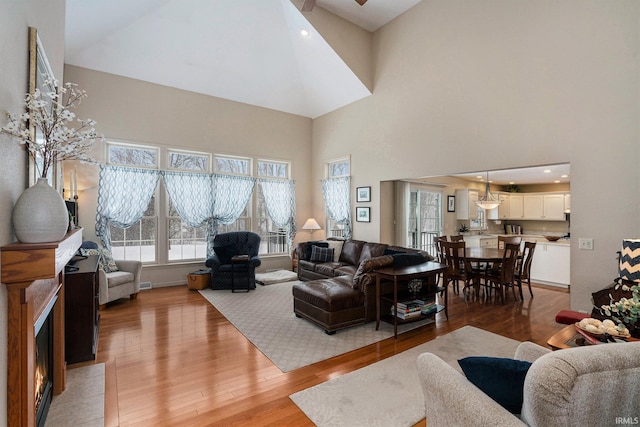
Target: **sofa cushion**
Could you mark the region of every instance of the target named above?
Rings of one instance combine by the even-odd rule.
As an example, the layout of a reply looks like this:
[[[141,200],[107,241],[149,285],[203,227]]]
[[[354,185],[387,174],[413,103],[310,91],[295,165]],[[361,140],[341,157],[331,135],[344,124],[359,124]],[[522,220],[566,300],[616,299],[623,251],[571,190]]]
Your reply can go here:
[[[308,241],[310,242],[306,242],[304,259],[307,260],[311,260],[311,256],[313,248],[313,246],[315,246],[323,248],[328,248],[328,244],[327,242],[317,241]]]
[[[344,242],[341,254],[339,260],[341,262],[352,265],[357,267],[359,263],[360,255],[365,242],[356,240],[349,240]]]
[[[315,270],[317,263],[312,262],[307,260],[302,259],[298,261],[298,267],[299,271],[301,269],[311,271],[315,271]]]
[[[314,280],[309,282],[301,282],[294,284],[292,291],[294,298],[304,301],[327,312],[333,312],[361,306],[364,304],[364,294],[358,291],[353,290],[350,285],[352,278],[348,277],[343,278],[339,277],[338,278]]]
[[[336,276],[335,271],[336,269],[342,266],[342,264],[341,263],[333,262],[326,262],[324,263],[319,263],[315,265],[315,269],[314,271],[320,274],[330,277]]]
[[[531,362],[506,358],[484,357],[468,357],[457,361],[469,381],[506,409],[515,414],[520,414],[523,402],[523,390],[526,375],[531,365]]]
[[[328,248],[330,247],[324,248],[316,245],[312,245],[312,251],[310,261],[315,262],[332,262],[334,257],[334,252],[333,248]]]
[[[99,256],[98,260],[99,268],[101,269],[106,273],[117,272],[119,270],[115,261],[112,256],[110,251],[105,248],[96,248],[98,249],[90,248],[80,248],[79,251],[81,255],[86,256]]]
[[[108,288],[110,288],[134,281],[134,274],[129,272],[121,271],[111,272],[106,274],[107,279],[108,283]]]
[[[338,262],[339,261],[343,246],[344,242],[343,240],[329,240],[325,243],[327,243],[329,248],[333,248],[334,250],[334,257],[333,262]]]
[[[384,250],[389,246],[386,244],[366,242],[363,247],[357,264],[359,264],[363,261],[372,258],[380,256],[384,254]]]
[[[334,276],[338,276],[349,275],[353,276],[356,272],[357,270],[357,266],[348,264],[344,264],[339,267],[335,268],[334,272]]]

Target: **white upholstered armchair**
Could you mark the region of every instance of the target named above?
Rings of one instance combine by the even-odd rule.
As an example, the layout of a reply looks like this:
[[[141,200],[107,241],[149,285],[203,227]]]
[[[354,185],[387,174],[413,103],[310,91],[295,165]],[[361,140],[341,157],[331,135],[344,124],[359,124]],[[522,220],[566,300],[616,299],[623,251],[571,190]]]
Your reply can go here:
[[[127,296],[132,300],[136,298],[140,288],[140,279],[142,264],[140,261],[128,260],[115,261],[118,271],[107,273],[102,269],[99,269],[99,302],[100,308],[104,308],[107,303]]]

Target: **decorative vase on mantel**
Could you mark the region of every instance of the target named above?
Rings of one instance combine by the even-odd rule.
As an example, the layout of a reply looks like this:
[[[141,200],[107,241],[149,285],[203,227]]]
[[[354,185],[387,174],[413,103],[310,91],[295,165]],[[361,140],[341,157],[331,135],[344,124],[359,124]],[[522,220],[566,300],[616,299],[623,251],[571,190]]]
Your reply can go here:
[[[68,212],[63,198],[54,188],[50,186],[46,178],[39,178],[36,184],[24,191],[18,199],[14,207],[12,220],[15,234],[19,242],[26,243],[40,243],[61,241],[66,234],[69,224]]]

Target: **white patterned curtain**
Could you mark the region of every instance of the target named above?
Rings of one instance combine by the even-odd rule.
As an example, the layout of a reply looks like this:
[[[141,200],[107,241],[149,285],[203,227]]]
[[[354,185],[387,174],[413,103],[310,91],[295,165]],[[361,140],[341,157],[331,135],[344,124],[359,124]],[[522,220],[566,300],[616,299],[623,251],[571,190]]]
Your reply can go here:
[[[292,247],[296,233],[295,216],[295,181],[288,180],[260,179],[259,181],[264,198],[267,213],[275,225],[282,228],[286,228],[289,247]]]
[[[219,225],[227,225],[232,223],[238,219],[244,210],[251,196],[255,183],[255,178],[226,175],[214,175],[213,184],[213,216],[207,227],[207,233],[211,238],[208,245],[208,256],[213,255],[213,239],[217,233],[217,229]]]
[[[344,177],[340,178],[331,178],[321,180],[324,199],[328,215],[335,221],[345,224],[344,233],[344,238],[350,239],[352,233],[350,191],[350,177]]]
[[[144,214],[155,191],[159,177],[159,170],[154,170],[100,165],[100,173],[96,219],[96,234],[101,240],[105,248],[111,250],[111,242],[110,225],[120,228],[128,228],[140,220]]]

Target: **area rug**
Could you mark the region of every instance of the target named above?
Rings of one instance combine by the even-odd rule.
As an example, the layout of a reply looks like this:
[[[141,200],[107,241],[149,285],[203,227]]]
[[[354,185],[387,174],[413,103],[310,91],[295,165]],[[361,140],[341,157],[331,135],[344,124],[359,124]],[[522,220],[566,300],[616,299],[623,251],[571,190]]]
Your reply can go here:
[[[67,426],[100,427],[104,426],[105,373],[105,363],[100,363],[67,370],[67,379],[65,391],[59,395],[54,397],[45,422],[45,427],[60,427]]]
[[[463,357],[485,355],[500,357],[512,357],[519,342],[505,337],[470,326],[465,326],[457,330],[394,356],[310,388],[298,392],[290,396],[294,403],[319,427],[335,426],[412,426],[425,417],[423,392],[417,374],[416,361],[418,356],[422,353],[428,352],[436,354],[460,372],[457,360]]]
[[[393,336],[393,325],[382,322],[378,331],[375,330],[375,322],[339,330],[333,335],[326,334],[323,329],[302,318],[297,318],[293,312],[293,304],[292,287],[296,281],[257,288],[248,293],[232,293],[227,290],[215,290],[207,289],[198,291],[217,309],[249,340],[282,371],[287,372],[305,366],[357,349]],[[426,318],[425,320],[400,326],[397,330],[401,333],[434,322]]]
[[[257,273],[255,276],[256,283],[263,285],[268,285],[280,283],[297,280],[297,273],[289,270],[276,270],[271,272],[263,273]]]

